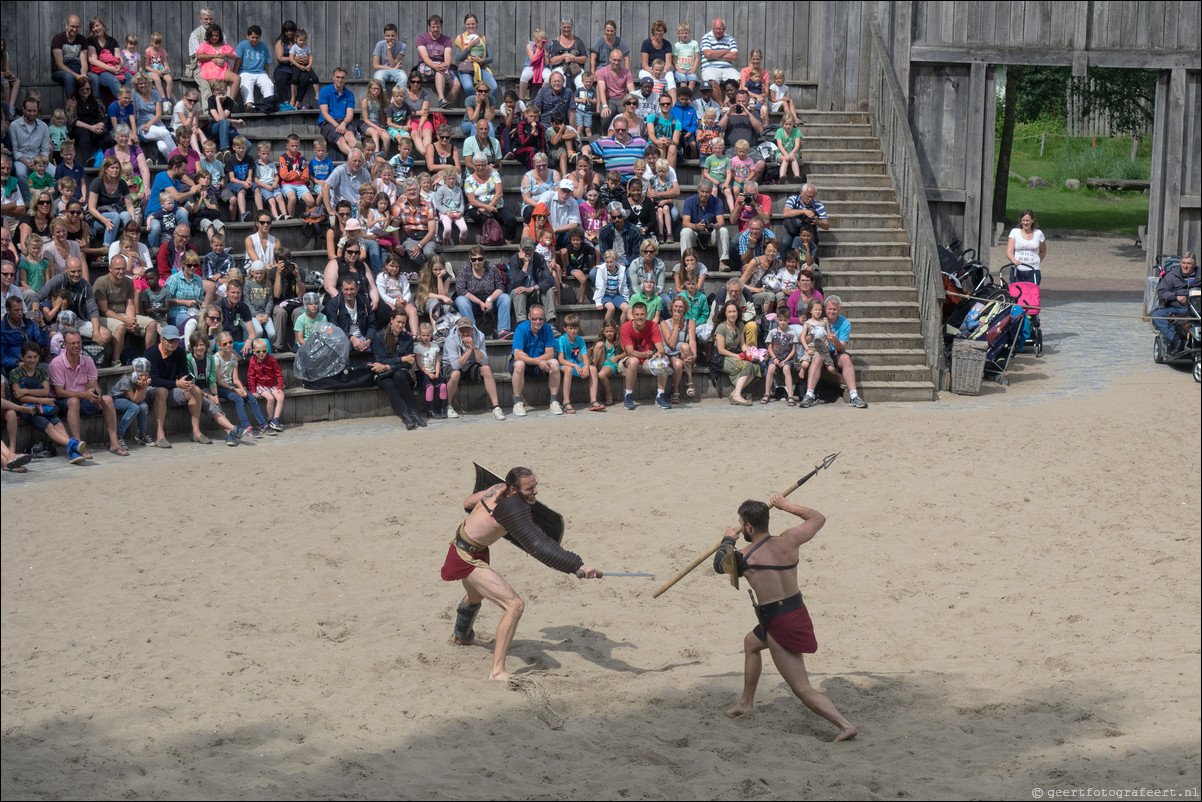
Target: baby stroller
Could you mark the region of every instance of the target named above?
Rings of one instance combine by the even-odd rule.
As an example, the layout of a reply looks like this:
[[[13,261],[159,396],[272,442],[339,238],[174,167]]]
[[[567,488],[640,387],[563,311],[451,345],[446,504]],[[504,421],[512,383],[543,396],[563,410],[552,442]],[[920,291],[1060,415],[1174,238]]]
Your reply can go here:
[[[955,242],[947,246],[938,246],[943,285],[945,290],[944,313],[945,322],[963,300],[968,296],[979,296],[979,291],[992,284],[993,279],[987,267],[976,259],[976,250],[970,249],[958,252],[959,242]]]
[[[1008,385],[1008,365],[1022,339],[1022,333],[1028,321],[1027,313],[1023,306],[1015,302],[1004,290],[996,289],[991,291],[992,299],[976,302],[964,317],[963,322],[952,338],[957,336],[968,340],[988,343],[985,362],[985,374],[994,377],[999,385]],[[952,351],[949,343],[948,354]]]
[[[1029,266],[1011,263],[1003,267],[1000,272],[1004,285],[1010,296],[1026,311],[1027,319],[1023,334],[1023,338],[1018,350],[1024,350],[1029,345],[1037,358],[1042,354],[1043,340],[1039,316],[1040,308],[1040,290],[1038,285],[1027,279],[1032,270]]]

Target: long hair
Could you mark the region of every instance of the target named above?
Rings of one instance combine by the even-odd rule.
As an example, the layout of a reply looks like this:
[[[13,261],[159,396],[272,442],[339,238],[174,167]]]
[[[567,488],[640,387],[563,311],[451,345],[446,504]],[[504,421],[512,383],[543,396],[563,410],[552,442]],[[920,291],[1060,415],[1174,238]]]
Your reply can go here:
[[[505,481],[507,488],[516,491],[520,480],[525,477],[533,477],[533,473],[530,469],[523,467],[514,467],[506,474]]]

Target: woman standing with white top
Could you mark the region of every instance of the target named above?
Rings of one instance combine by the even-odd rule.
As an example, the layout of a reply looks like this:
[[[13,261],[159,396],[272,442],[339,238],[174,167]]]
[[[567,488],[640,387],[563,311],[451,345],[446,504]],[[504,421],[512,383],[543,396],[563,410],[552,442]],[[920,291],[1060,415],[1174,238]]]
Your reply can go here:
[[[1034,271],[1024,268],[1020,268],[1016,276],[1033,282],[1039,286],[1041,279],[1041,265],[1046,256],[1046,244],[1044,234],[1038,229],[1035,215],[1031,209],[1026,209],[1022,213],[1018,227],[1013,228],[1009,234],[1007,249],[1007,257],[1012,264],[1029,266]]]

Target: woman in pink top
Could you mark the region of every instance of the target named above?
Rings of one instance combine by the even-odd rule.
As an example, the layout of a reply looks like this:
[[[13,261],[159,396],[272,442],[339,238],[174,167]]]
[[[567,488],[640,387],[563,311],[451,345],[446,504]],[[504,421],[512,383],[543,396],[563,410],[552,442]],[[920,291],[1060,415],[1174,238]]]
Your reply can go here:
[[[216,23],[209,29],[205,41],[197,48],[197,60],[200,66],[200,78],[207,81],[224,80],[228,85],[228,97],[237,97],[241,79],[232,68],[237,59],[234,48],[224,41],[222,29]]]

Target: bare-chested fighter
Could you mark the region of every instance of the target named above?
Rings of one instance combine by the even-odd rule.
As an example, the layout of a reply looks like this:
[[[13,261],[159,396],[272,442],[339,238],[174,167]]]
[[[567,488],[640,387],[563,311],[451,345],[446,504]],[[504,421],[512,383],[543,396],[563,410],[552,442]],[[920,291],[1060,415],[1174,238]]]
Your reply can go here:
[[[733,553],[737,572],[749,582],[757,597],[756,613],[760,623],[744,638],[745,676],[743,693],[738,703],[726,712],[730,715],[740,715],[751,710],[762,669],[762,651],[768,648],[775,664],[789,686],[808,708],[837,726],[836,742],[854,738],[858,731],[835,707],[829,699],[809,684],[803,654],[817,652],[817,646],[812,623],[799,590],[797,575],[800,547],[811,540],[824,525],[825,517],[813,509],[789,503],[779,492],[770,499],[771,506],[798,516],[803,522],[774,537],[769,534],[770,507],[761,501],[747,500],[739,507],[740,530],[728,528],[714,559],[715,572],[725,573],[724,560]],[[735,546],[739,530],[749,545],[740,550]]]
[[[505,482],[469,496],[463,503],[468,516],[460,526],[450,547],[441,572],[442,580],[449,581],[462,580],[467,594],[458,607],[451,644],[462,645],[472,644],[475,636],[473,624],[484,598],[502,607],[503,614],[496,633],[493,661],[489,680],[508,680],[510,675],[505,669],[506,656],[524,608],[524,602],[504,579],[490,567],[489,547],[508,533],[532,556],[551,568],[583,578],[602,578],[602,572],[584,564],[579,556],[563,548],[534,522],[531,512],[538,491],[536,476],[527,468],[515,467],[506,475]]]

